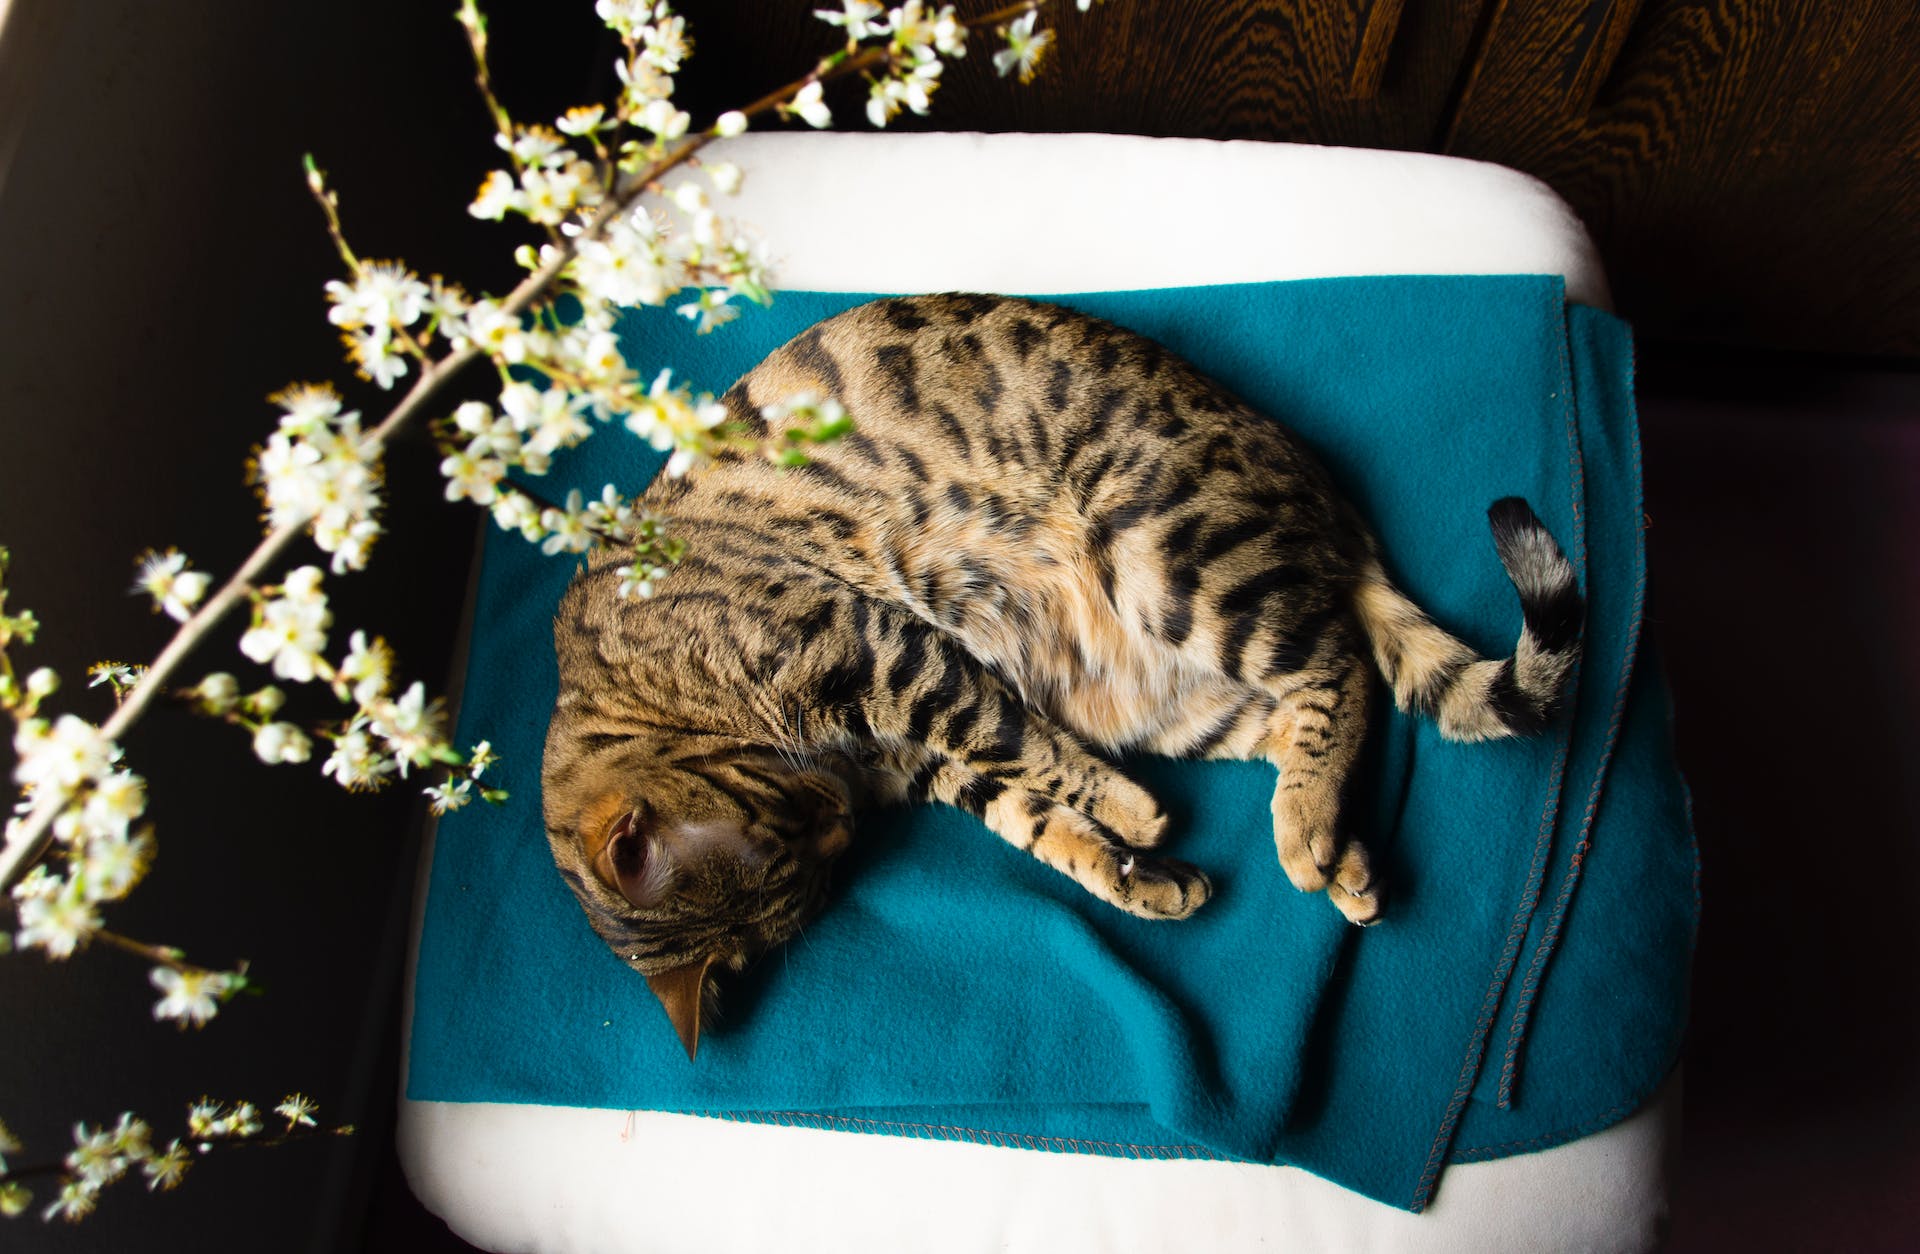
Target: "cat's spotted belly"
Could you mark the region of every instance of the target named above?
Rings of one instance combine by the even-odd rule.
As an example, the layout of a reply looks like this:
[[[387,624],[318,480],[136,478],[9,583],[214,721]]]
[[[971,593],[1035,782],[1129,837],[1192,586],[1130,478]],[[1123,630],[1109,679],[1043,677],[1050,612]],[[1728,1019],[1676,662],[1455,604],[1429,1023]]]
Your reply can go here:
[[[1167,601],[1158,563],[1121,545],[1106,564],[1095,556],[1089,520],[1057,502],[1039,511],[1017,547],[989,531],[976,513],[934,518],[926,526],[898,532],[875,546],[886,555],[878,564],[889,593],[1011,682],[1029,704],[1107,750],[1140,747],[1171,753],[1188,752],[1255,705],[1270,711],[1274,702],[1261,690],[1227,677],[1209,663],[1213,649],[1206,625],[1174,646],[1159,630]]]

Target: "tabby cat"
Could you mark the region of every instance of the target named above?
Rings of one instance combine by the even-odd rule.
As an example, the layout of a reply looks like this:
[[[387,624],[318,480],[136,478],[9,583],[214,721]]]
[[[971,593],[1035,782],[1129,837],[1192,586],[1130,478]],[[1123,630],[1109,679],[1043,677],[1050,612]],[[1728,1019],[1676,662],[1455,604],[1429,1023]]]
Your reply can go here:
[[[1131,747],[1183,758],[1267,759],[1280,771],[1271,811],[1280,865],[1298,889],[1322,892],[1357,925],[1378,919],[1382,900],[1365,848],[1338,827],[1342,786],[1362,741],[1376,667],[1402,708],[1434,717],[1443,736],[1466,741],[1541,729],[1578,654],[1583,605],[1572,567],[1525,503],[1510,497],[1489,510],[1497,553],[1519,593],[1524,625],[1513,657],[1486,661],[1436,625],[1391,583],[1374,537],[1299,441],[1150,340],[1069,309],[1006,297],[948,295],[876,301],[823,321],[772,354],[722,398],[734,421],[766,432],[762,409],[804,391],[837,397],[856,418],[856,431],[790,471],[753,456],[726,456],[685,479],[659,478],[643,497],[691,547],[649,600],[619,597],[618,554],[596,554],[569,587],[555,622],[560,688],[545,747],[544,821],[558,868],[611,950],[648,979],[692,1057],[715,967],[734,970],[793,935],[822,905],[833,859],[848,847],[858,806],[929,799],[957,806],[1110,904],[1147,919],[1182,919],[1209,899],[1202,871],[1157,853],[1168,824],[1156,800],[1099,754]]]

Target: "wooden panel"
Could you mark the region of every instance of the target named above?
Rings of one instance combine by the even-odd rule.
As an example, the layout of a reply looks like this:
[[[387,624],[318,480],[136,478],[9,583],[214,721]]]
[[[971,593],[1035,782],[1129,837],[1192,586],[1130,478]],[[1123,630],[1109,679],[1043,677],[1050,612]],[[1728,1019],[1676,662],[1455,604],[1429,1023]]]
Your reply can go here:
[[[996,40],[982,39],[965,61],[950,68],[930,119],[896,123],[921,129],[1084,131],[1297,141],[1401,149],[1431,149],[1439,141],[1461,63],[1472,41],[1479,2],[1401,5],[1399,0],[1110,0],[1083,15],[1065,3],[1046,19],[1059,33],[1054,52],[1036,82],[1025,87],[995,77],[990,62]],[[709,110],[725,107],[728,99],[794,77],[835,44],[834,32],[811,15],[825,0],[688,0],[682,6],[698,46],[681,97]],[[830,98],[843,126],[855,125],[865,96],[851,84]],[[990,11],[988,0],[960,4],[961,13]]]
[[[1855,353],[1920,355],[1920,55],[1920,8],[1907,0],[1837,3],[1826,0],[1647,0],[1603,80],[1592,81],[1589,108],[1581,71],[1606,5],[1573,0],[1506,0],[1491,21],[1484,54],[1463,95],[1447,150],[1513,165],[1546,179],[1580,211],[1602,245],[1621,307],[1648,334]]]

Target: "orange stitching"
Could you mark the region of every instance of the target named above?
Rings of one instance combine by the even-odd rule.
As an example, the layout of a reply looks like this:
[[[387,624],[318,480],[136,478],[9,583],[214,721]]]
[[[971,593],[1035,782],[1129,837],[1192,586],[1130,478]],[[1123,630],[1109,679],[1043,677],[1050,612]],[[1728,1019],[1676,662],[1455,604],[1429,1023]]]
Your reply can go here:
[[[1563,773],[1572,746],[1572,723],[1570,719],[1551,771],[1548,802],[1542,816],[1542,830],[1536,837],[1535,860],[1483,999],[1454,1091],[1441,1120],[1415,1188],[1413,1208],[1425,1208],[1446,1156],[1446,1151],[1458,1123],[1460,1112],[1478,1076],[1488,1033],[1496,1017],[1517,957],[1539,901],[1535,867],[1544,878],[1544,856],[1539,835],[1551,836],[1564,783]],[[1559,288],[1544,293],[1551,306],[1548,316],[1560,319],[1559,353],[1562,408],[1568,442],[1568,487],[1574,523],[1574,563],[1586,584],[1585,513],[1583,509],[1584,467],[1579,444],[1572,371],[1569,355],[1570,329],[1567,324],[1563,279]]]
[[[1591,848],[1593,825],[1619,735],[1628,689],[1634,672],[1643,620],[1647,580],[1644,541],[1638,549],[1638,568],[1623,661],[1610,721],[1580,831],[1554,907],[1521,986],[1509,1027],[1509,1040],[1497,1093],[1497,1106],[1510,1110],[1527,1023],[1546,967],[1556,949],[1569,903],[1582,877],[1584,863]],[[1629,425],[1631,465],[1638,468],[1641,454],[1637,417]],[[1629,399],[1632,393],[1634,359],[1630,358],[1628,374]],[[1645,495],[1635,474],[1636,497]],[[1635,501],[1635,513],[1642,512],[1640,500]]]
[[[784,1126],[816,1126],[828,1130],[839,1129],[869,1131],[943,1140],[962,1139],[975,1143],[1056,1152],[1100,1153],[1109,1156],[1166,1159],[1195,1158],[1219,1161],[1234,1161],[1204,1147],[1190,1144],[1152,1145],[1044,1136],[1008,1131],[916,1122],[879,1120],[804,1111],[697,1111],[704,1116],[739,1122],[772,1122]]]

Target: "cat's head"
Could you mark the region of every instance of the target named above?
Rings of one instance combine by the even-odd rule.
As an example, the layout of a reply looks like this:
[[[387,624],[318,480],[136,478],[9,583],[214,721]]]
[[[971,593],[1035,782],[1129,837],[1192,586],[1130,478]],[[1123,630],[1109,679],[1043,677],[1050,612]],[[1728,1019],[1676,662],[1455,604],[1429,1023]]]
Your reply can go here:
[[[622,736],[570,733],[557,718],[549,731],[543,770],[543,806],[547,833],[556,864],[597,932],[619,959],[644,976],[663,1006],[692,1059],[716,970],[741,970],[753,958],[797,933],[824,902],[829,866],[851,839],[851,810],[846,786],[835,774],[789,760],[770,748],[710,737]]]

